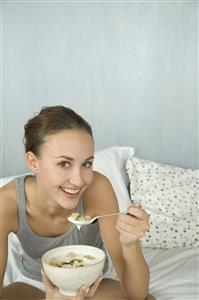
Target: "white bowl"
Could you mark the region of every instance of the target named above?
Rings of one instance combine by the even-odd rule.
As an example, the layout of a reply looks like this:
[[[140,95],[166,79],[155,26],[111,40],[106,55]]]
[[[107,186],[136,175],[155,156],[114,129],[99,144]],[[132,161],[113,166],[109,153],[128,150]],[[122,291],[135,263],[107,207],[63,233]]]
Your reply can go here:
[[[48,251],[42,256],[42,262],[43,268],[50,281],[58,287],[60,293],[69,296],[75,296],[78,292],[81,286],[85,285],[88,287],[98,278],[102,271],[104,266],[106,255],[104,251],[98,248],[92,246],[82,245],[73,245],[69,246],[64,246],[55,248]],[[54,260],[55,261],[63,262],[71,258],[72,260],[71,253],[77,254],[74,258],[83,258],[85,265],[80,267],[60,267],[53,265]],[[87,259],[83,256],[89,255]],[[93,258],[91,260],[90,255]]]

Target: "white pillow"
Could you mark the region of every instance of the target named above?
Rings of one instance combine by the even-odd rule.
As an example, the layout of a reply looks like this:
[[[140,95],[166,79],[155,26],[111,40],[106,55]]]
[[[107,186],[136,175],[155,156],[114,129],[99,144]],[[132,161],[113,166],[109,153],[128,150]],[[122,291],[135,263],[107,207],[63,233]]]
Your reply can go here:
[[[146,247],[163,248],[188,247],[199,246],[199,234],[198,215],[199,201],[198,197],[199,183],[199,170],[184,169],[182,168],[170,165],[158,163],[147,160],[140,159],[136,157],[132,157],[127,160],[126,167],[130,182],[130,193],[132,201],[141,203],[141,204],[151,216],[150,217],[150,229],[142,239],[142,246]]]
[[[120,211],[126,211],[131,203],[130,198],[127,187],[129,183],[129,179],[125,168],[127,159],[135,154],[134,148],[121,146],[122,147],[112,147],[101,150],[96,152],[95,155],[94,164],[93,169],[107,177],[111,183],[117,197]]]

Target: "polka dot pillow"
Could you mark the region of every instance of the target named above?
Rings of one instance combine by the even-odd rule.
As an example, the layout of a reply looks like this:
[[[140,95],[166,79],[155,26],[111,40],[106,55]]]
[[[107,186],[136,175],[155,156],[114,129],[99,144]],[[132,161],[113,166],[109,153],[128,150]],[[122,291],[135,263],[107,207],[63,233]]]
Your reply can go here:
[[[128,159],[126,163],[126,167],[130,182],[130,194],[132,202],[139,202],[151,216],[150,217],[150,229],[141,240],[142,246],[145,247],[164,248],[187,247],[199,246],[199,227],[198,222],[199,218],[199,170],[184,169],[182,168],[141,159],[134,156]]]

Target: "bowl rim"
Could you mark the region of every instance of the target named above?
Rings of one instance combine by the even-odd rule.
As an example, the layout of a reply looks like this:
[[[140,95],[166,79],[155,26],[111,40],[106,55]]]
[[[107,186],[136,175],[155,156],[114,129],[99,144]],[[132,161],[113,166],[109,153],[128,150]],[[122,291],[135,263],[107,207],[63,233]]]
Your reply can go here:
[[[48,265],[50,267],[61,270],[75,270],[80,268],[82,268],[80,269],[94,266],[100,263],[101,262],[105,261],[106,257],[106,254],[104,250],[100,248],[94,246],[86,245],[63,245],[65,246],[61,246],[53,248],[48,250],[43,254],[41,259],[42,263]],[[63,268],[59,267],[49,264],[49,262],[45,261],[45,257],[53,250],[61,248],[60,249],[60,250],[64,248],[81,247],[83,246],[84,247],[95,248],[99,250],[103,255],[103,258],[100,259],[95,263],[90,264],[79,267],[77,267]]]

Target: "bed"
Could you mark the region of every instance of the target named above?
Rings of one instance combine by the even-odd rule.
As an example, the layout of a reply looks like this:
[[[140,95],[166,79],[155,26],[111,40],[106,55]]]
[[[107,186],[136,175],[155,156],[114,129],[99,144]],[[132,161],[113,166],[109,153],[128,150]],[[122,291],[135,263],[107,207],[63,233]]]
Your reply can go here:
[[[94,169],[107,177],[110,181],[117,196],[120,210],[124,212],[131,203],[134,198],[137,202],[144,198],[142,205],[148,209],[152,217],[151,231],[142,241],[143,252],[150,269],[150,293],[154,295],[157,300],[195,300],[199,299],[199,280],[198,213],[198,170],[184,170],[178,167],[165,165],[143,160],[136,157],[134,149],[130,147],[112,147],[96,152],[95,157]],[[4,286],[17,280],[20,272],[18,263],[23,252],[20,244],[15,234],[11,233],[9,237],[8,261],[4,278]],[[107,277],[117,279],[116,273],[109,257],[110,265],[108,272],[104,275]],[[172,203],[171,198],[165,199],[165,192],[176,201],[171,206],[172,214],[172,218],[169,216],[168,203]],[[1,186],[12,180],[14,176],[1,179]],[[151,201],[156,204],[157,211],[150,208]],[[177,232],[170,231],[173,227],[178,228]],[[162,223],[167,229],[161,229]],[[147,187],[140,190],[140,185]],[[180,195],[180,201],[178,204],[178,195]],[[151,193],[155,197],[152,199]]]

